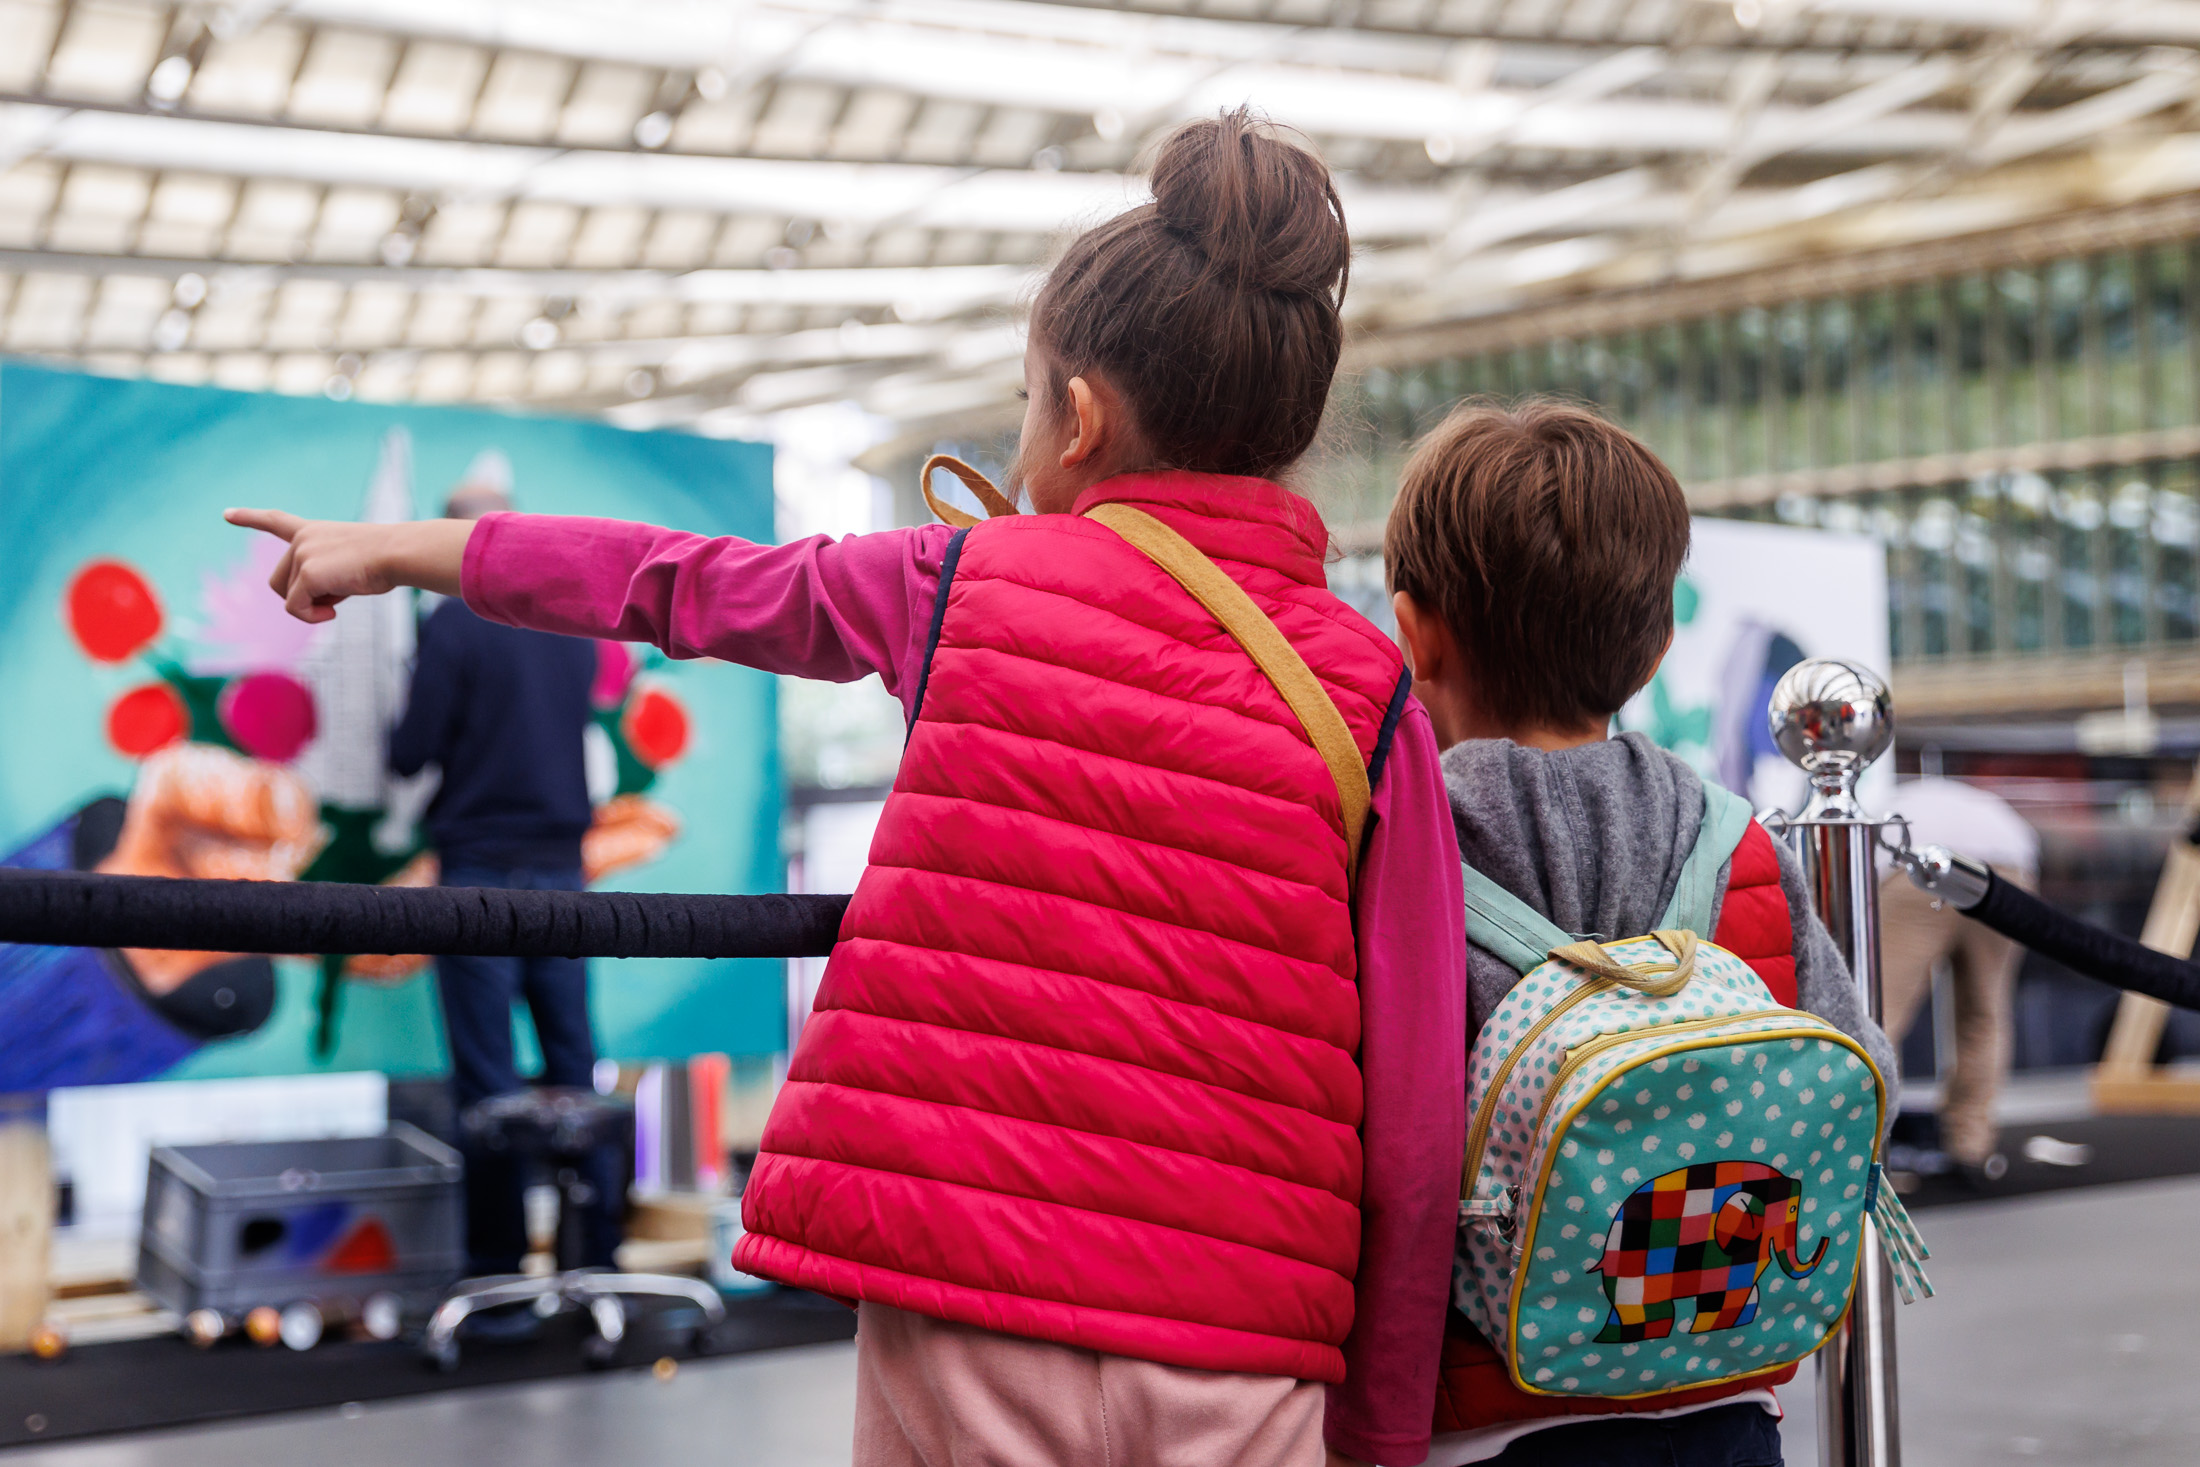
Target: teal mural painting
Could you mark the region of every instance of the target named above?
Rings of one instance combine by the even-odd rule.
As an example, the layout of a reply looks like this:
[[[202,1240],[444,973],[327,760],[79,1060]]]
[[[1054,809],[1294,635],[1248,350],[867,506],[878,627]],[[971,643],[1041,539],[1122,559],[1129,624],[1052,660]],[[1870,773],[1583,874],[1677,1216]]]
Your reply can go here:
[[[460,483],[497,483],[526,511],[647,520],[704,533],[772,539],[771,451],[765,446],[470,410],[359,405],[104,378],[0,362],[0,690],[0,851],[7,865],[185,875],[418,882],[435,876],[414,824],[432,788],[385,774],[382,741],[401,709],[419,605],[409,594],[349,603],[319,629],[288,620],[265,583],[280,546],[220,521],[227,505],[272,503],[320,518],[399,520],[434,513]],[[115,953],[0,945],[0,1092],[104,1081],[368,1069],[399,1075],[440,1073],[445,1063],[433,986],[417,956],[269,960],[220,954]],[[589,762],[598,815],[585,855],[601,886],[670,891],[769,891],[781,885],[775,685],[767,675],[718,663],[674,663],[650,649],[601,644]],[[775,1050],[784,1032],[782,971],[775,962],[630,961],[595,963],[592,1006],[602,1052],[626,1059]]]

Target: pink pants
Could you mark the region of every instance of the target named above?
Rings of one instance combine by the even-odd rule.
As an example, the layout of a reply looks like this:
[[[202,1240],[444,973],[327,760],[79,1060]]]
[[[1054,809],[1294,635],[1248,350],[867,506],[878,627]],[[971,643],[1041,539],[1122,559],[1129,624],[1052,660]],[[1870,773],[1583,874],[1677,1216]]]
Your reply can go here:
[[[1323,1467],[1324,1388],[1317,1382],[1176,1367],[1002,1334],[864,1302],[858,1316],[854,1467],[1234,1467]]]

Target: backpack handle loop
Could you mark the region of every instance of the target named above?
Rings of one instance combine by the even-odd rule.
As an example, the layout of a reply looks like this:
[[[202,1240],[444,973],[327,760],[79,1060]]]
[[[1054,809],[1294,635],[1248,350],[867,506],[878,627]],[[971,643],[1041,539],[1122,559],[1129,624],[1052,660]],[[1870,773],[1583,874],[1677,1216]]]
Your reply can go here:
[[[1652,935],[1675,956],[1671,963],[1627,964],[1613,957],[1605,946],[1589,939],[1550,949],[1550,956],[1651,998],[1669,998],[1681,992],[1697,973],[1697,934],[1689,930],[1661,929]]]
[[[959,458],[946,454],[932,454],[920,470],[920,489],[927,504],[941,521],[958,528],[968,528],[982,522],[977,517],[946,502],[937,495],[931,486],[934,470],[947,469],[985,506],[989,517],[997,518],[1017,515],[1021,511],[984,474]]]

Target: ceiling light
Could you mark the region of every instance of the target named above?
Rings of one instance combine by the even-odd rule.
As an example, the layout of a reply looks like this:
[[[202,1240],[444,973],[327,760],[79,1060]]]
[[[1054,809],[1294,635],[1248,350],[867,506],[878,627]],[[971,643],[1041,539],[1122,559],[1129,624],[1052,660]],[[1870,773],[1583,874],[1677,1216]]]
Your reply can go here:
[[[171,308],[160,315],[154,324],[151,337],[154,350],[161,352],[172,352],[181,349],[188,341],[191,328],[191,316],[186,310]]]
[[[539,316],[526,322],[519,330],[518,337],[520,344],[528,350],[538,352],[547,350],[556,345],[561,337],[558,326],[546,316]]]
[[[172,298],[175,305],[186,311],[193,310],[206,300],[208,293],[208,283],[204,276],[195,272],[185,272],[177,277],[172,288]]]
[[[146,94],[157,103],[171,105],[181,99],[190,86],[195,70],[192,61],[186,55],[177,54],[164,57],[152,70],[148,77],[145,88]]]
[[[633,126],[633,137],[636,144],[647,151],[662,148],[669,140],[673,130],[674,120],[670,113],[660,110],[643,115]]]

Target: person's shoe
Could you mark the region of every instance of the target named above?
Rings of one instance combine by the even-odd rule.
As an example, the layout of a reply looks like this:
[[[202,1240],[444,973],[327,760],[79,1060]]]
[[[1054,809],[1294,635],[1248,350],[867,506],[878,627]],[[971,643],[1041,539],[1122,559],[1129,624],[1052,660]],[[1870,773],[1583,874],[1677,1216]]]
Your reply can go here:
[[[1975,1193],[1989,1193],[2007,1174],[2009,1166],[2006,1156],[1994,1151],[1978,1162],[1955,1161],[1953,1168],[1955,1174],[1965,1187]]]
[[[1890,1141],[1884,1149],[1883,1163],[1889,1172],[1909,1172],[1921,1177],[1936,1177],[1948,1173],[1954,1165],[1946,1153],[1935,1148]]]

